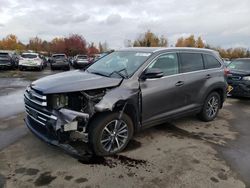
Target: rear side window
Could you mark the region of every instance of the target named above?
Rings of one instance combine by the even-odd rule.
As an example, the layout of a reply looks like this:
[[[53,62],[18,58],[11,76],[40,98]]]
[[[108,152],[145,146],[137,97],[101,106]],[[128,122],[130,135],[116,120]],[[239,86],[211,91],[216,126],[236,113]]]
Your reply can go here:
[[[221,64],[220,63],[214,56],[206,54],[203,54],[205,65],[205,67],[206,69],[217,68],[221,67]]]
[[[180,66],[180,71],[181,73],[190,72],[194,71],[203,70],[204,68],[203,62],[202,55],[198,53],[180,53],[180,61],[181,59]]]

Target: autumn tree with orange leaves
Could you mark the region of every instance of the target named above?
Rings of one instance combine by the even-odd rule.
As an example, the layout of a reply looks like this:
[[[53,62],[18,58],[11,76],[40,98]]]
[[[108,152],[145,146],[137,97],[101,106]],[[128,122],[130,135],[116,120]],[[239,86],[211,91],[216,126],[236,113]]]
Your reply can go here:
[[[25,49],[25,45],[22,44],[18,39],[16,35],[10,34],[11,35],[7,35],[6,37],[1,40],[0,41],[0,49],[5,50],[14,50],[21,51]]]
[[[148,31],[143,34],[142,34],[134,41],[133,46],[136,47],[167,47],[168,45],[168,43],[167,38],[166,38],[162,35],[163,36],[159,37],[155,34],[149,30]]]
[[[185,38],[181,37],[177,39],[177,41],[175,45],[177,47],[191,47],[204,48],[205,46],[205,45],[202,39],[200,38],[202,37],[198,37],[197,41],[194,36],[195,35],[190,35],[189,37]]]

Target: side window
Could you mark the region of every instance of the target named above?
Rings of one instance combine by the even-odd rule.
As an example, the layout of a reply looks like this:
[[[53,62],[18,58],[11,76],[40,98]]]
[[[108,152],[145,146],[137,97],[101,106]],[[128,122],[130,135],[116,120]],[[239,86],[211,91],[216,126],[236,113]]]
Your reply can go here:
[[[203,55],[205,64],[205,68],[208,69],[215,68],[219,68],[221,65],[219,61],[214,57],[212,55],[204,54]]]
[[[154,61],[149,67],[150,68],[157,68],[164,72],[164,76],[173,75],[178,73],[178,61],[177,54],[173,53],[168,53],[170,54],[165,54],[160,56],[155,60]]]
[[[181,58],[180,66],[180,70],[182,73],[196,71],[201,70],[205,69],[204,68],[203,62],[202,55],[198,53],[180,53],[180,60]]]

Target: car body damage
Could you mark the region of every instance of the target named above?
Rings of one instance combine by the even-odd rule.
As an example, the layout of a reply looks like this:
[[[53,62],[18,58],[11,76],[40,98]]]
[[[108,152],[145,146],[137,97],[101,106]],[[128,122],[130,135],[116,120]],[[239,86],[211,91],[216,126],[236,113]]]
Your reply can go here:
[[[67,73],[62,78],[62,73],[55,76],[46,77],[32,83],[27,89],[25,93],[25,97],[26,111],[29,111],[25,121],[30,130],[43,140],[53,145],[55,145],[65,150],[74,156],[78,156],[77,150],[69,144],[75,141],[80,141],[85,143],[89,142],[88,133],[90,122],[95,118],[96,114],[107,112],[119,112],[118,120],[120,120],[124,112],[131,114],[136,125],[139,127],[140,123],[140,118],[139,114],[140,110],[140,102],[139,104],[140,91],[138,82],[128,84],[127,80],[116,78],[112,79],[90,74],[83,71],[73,71],[75,75]],[[46,99],[47,109],[51,108],[50,112],[55,118],[47,122],[45,125],[47,133],[45,134],[40,134],[31,124],[31,120],[38,117],[28,118],[35,113],[31,113],[31,109],[36,108],[33,103],[37,100],[36,96],[37,96],[36,90],[43,91],[40,98],[43,98],[46,94]],[[62,106],[54,107],[53,104],[54,96],[56,96],[65,95],[68,99],[68,106]],[[63,78],[66,78],[67,86],[63,86],[66,93],[62,93],[62,86],[59,84],[54,84]],[[101,81],[100,86],[96,84],[96,88],[93,89],[92,81]],[[82,78],[86,79],[80,84],[76,85]],[[53,84],[48,85],[47,82],[51,81],[53,79]],[[77,89],[86,88],[86,90],[77,91]],[[46,113],[39,109],[39,112]],[[56,89],[58,93],[54,93]]]
[[[93,95],[93,91],[82,91],[79,93],[83,96],[86,106],[81,109],[82,112],[71,110],[64,108],[57,110],[53,110],[53,114],[54,114],[58,117],[55,128],[56,133],[59,130],[65,132],[71,132],[70,137],[73,141],[78,140],[88,142],[88,133],[87,133],[89,122],[96,113],[106,112],[119,111],[119,115],[118,119],[120,119],[123,114],[125,110],[128,111],[132,109],[126,109],[129,105],[133,110],[133,114],[135,111],[134,118],[135,122],[136,120],[137,125],[140,125],[139,108],[139,103],[140,91],[138,87],[133,89],[129,88],[123,88],[117,87],[109,90],[105,88],[98,92]],[[79,124],[81,125],[82,131],[79,131]]]
[[[213,120],[216,116],[224,101],[224,90],[226,90],[226,84],[222,62],[213,51],[201,49],[174,49],[138,48],[132,48],[113,52],[95,62],[85,70],[80,70],[57,74],[40,79],[32,83],[27,89],[24,95],[25,106],[27,114],[25,121],[32,132],[45,141],[69,151],[75,155],[77,153],[72,144],[77,142],[86,143],[91,149],[90,151],[97,155],[111,155],[119,152],[124,149],[135,132],[143,128],[165,122],[171,118],[191,113],[199,113],[202,118],[207,121]],[[200,71],[185,70],[190,74],[183,74],[177,53],[184,56],[187,54],[199,59],[200,67]],[[209,53],[213,59],[214,67],[205,69],[204,64],[208,62],[203,59]],[[205,103],[209,105],[209,115],[205,109]],[[193,93],[194,90],[201,91],[206,94]],[[189,58],[187,56],[183,61]]]
[[[231,88],[229,94],[229,95],[241,97],[250,97],[250,58],[241,58],[233,60],[228,66],[229,72],[227,79],[228,83],[229,84]]]
[[[78,157],[89,157],[89,155],[92,151],[90,149],[86,149],[84,152],[80,152],[70,144],[71,142],[80,141],[85,143],[89,143],[88,133],[90,122],[94,119],[96,114],[107,112],[112,112],[116,111],[120,113],[117,117],[119,122],[125,111],[133,117],[133,120],[136,125],[137,130],[140,126],[140,91],[139,84],[134,84],[133,88],[131,85],[126,85],[126,80],[120,80],[119,85],[106,88],[99,88],[95,90],[79,91],[74,91],[71,97],[69,94],[69,98],[74,98],[79,99],[76,103],[81,104],[78,109],[75,105],[73,109],[69,109],[64,107],[56,109],[52,109],[51,113],[55,119],[50,121],[45,125],[47,128],[48,134],[42,134],[35,129],[31,124],[31,121],[27,115],[25,121],[30,130],[41,139],[45,141],[50,144],[57,146],[66,151],[73,156]],[[30,88],[26,90],[25,96],[29,95],[27,90],[33,90],[32,87],[36,88],[40,86],[33,83]],[[29,104],[28,97],[25,97],[26,111],[32,108],[27,107]],[[32,116],[28,111],[28,115]]]

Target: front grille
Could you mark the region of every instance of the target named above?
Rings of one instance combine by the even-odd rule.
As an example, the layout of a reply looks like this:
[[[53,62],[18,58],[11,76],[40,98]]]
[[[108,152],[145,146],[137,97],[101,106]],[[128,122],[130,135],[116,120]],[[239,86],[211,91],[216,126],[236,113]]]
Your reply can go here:
[[[35,90],[30,87],[29,86],[26,90],[24,95],[26,99],[38,105],[46,107],[44,106],[47,106],[47,97],[46,95],[42,95]]]
[[[48,121],[55,120],[56,122],[57,118],[57,117],[53,115],[43,112],[32,107],[27,104],[25,104],[25,109],[28,116],[35,121],[40,124],[44,126],[46,125]]]
[[[48,111],[45,108],[43,111],[43,108],[47,107],[47,97],[46,95],[42,95],[40,92],[35,90],[30,87],[28,87],[25,92],[24,94],[25,100],[25,110],[29,118],[44,126],[49,122],[56,121],[57,119],[57,117],[53,115]]]

